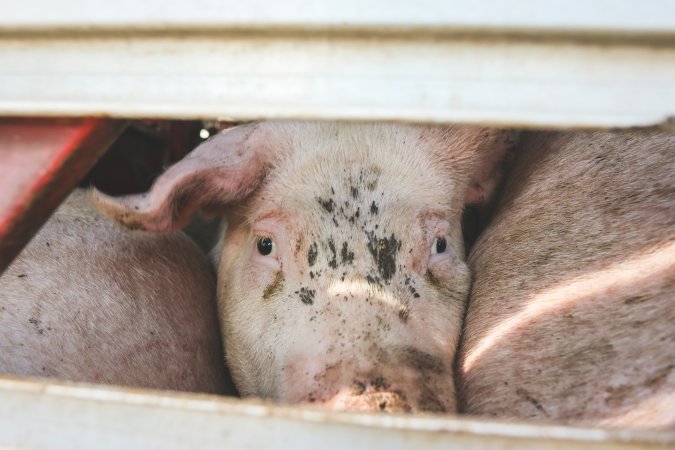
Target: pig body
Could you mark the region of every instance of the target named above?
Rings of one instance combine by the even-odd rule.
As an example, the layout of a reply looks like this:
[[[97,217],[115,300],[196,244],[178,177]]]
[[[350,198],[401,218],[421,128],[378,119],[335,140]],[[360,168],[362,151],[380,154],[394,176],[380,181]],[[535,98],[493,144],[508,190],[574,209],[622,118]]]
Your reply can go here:
[[[675,417],[675,136],[654,130],[611,132],[531,132],[523,135],[516,161],[493,221],[472,250],[469,260],[474,278],[458,365],[461,408],[466,413],[508,418],[528,418],[589,425],[652,428],[674,428]]]
[[[423,127],[392,125],[285,122],[267,122],[234,128],[206,142],[164,175],[147,195],[116,199],[97,195],[99,209],[127,226],[161,232],[183,225],[197,208],[223,210],[227,220],[227,231],[217,251],[219,308],[227,359],[239,392],[288,402],[325,404],[337,409],[404,411],[414,410],[455,411],[453,362],[470,276],[465,264],[460,219],[465,203],[485,201],[494,183],[499,163],[509,145],[509,133],[472,127]]]
[[[90,204],[85,191],[75,191],[54,214],[0,278],[0,372],[18,375],[48,377],[84,382],[108,383],[149,388],[226,393],[225,373],[215,312],[215,283],[208,260],[189,239],[180,233],[164,236],[129,231],[101,216]]]

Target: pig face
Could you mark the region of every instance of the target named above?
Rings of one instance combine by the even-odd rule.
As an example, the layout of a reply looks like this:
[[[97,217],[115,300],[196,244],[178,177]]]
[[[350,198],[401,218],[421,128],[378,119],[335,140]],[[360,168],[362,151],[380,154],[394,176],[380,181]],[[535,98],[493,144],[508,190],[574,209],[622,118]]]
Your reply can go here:
[[[218,249],[218,297],[226,357],[240,393],[295,403],[320,403],[339,409],[406,411],[455,411],[453,361],[470,280],[464,257],[460,218],[466,201],[486,199],[495,174],[493,169],[508,147],[508,133],[469,127],[423,127],[392,125],[307,123],[262,123],[232,130],[203,145],[156,183],[149,195],[129,197],[116,201],[98,194],[95,198],[103,211],[127,225],[159,231],[179,226],[194,209],[226,205],[227,230]]]

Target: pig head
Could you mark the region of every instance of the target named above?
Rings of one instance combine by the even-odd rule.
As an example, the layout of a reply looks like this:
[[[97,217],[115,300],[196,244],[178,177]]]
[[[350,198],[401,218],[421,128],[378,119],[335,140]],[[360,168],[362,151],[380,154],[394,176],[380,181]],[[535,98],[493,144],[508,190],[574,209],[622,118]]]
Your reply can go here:
[[[510,133],[482,128],[291,122],[264,122],[233,128],[207,141],[162,176],[148,194],[114,199],[95,192],[94,200],[106,215],[128,226],[162,233],[182,227],[196,210],[223,211],[228,228],[217,251],[219,312],[227,360],[239,392],[294,403],[317,403],[340,409],[404,411],[455,411],[453,361],[471,278],[465,262],[460,219],[465,204],[487,202],[506,151],[510,148]]]

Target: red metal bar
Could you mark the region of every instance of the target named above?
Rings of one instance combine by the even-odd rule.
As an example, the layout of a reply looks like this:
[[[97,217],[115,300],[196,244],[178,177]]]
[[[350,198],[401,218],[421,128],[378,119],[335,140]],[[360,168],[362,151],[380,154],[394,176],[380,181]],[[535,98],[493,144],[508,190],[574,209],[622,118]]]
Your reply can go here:
[[[98,119],[38,119],[0,118],[0,274],[5,269],[79,181],[91,168],[123,129],[125,122],[121,121]]]

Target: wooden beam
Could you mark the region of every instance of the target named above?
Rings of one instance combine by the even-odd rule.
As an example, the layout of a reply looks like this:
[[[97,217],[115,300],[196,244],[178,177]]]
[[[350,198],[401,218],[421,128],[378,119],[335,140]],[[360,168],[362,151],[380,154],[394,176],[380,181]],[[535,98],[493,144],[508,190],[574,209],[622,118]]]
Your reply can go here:
[[[590,450],[594,449],[621,450],[662,448],[675,442],[673,433],[588,429],[526,423],[495,422],[438,415],[397,415],[330,412],[315,408],[303,408],[213,396],[70,384],[55,382],[41,383],[24,379],[5,377],[0,379],[0,448],[23,449],[162,449],[285,448],[297,450],[332,449],[446,449],[569,449]]]
[[[264,118],[285,118],[483,123],[510,126],[545,127],[623,127],[662,124],[675,115],[675,2],[668,0],[644,0],[637,9],[633,0],[548,0],[544,1],[486,0],[480,4],[424,0],[420,2],[394,2],[378,0],[321,3],[308,0],[249,2],[205,0],[198,3],[121,0],[115,3],[86,0],[67,0],[56,3],[45,0],[25,0],[0,14],[0,115],[104,116],[249,120]]]

